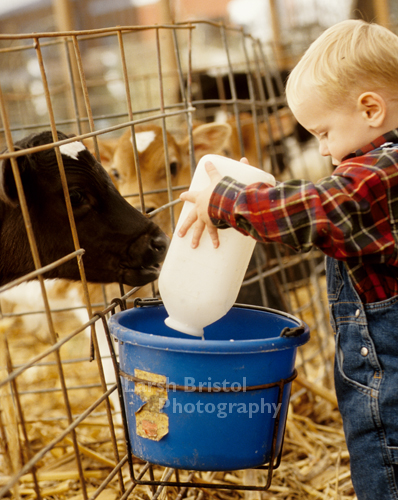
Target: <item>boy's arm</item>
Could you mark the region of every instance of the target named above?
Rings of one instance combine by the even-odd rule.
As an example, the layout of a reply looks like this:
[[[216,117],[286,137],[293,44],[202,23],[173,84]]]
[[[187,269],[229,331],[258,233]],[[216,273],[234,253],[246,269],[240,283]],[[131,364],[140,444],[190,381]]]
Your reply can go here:
[[[395,239],[391,229],[389,198],[387,193],[392,192],[391,197],[398,200],[398,178],[395,165],[391,165],[387,156],[387,167],[376,168],[352,160],[344,162],[335,170],[333,175],[325,178],[315,184],[304,180],[293,180],[280,183],[273,187],[260,183],[245,186],[227,177],[214,179],[217,184],[213,183],[200,203],[201,207],[200,224],[195,237],[196,243],[205,226],[210,227],[214,238],[216,227],[231,227],[262,242],[273,242],[282,243],[297,251],[308,251],[315,245],[328,255],[340,260],[359,259],[363,258],[372,263],[384,263],[392,258],[398,262]],[[183,225],[181,234],[185,234],[187,229],[199,218],[196,213],[190,222]],[[194,200],[197,194],[189,199]]]

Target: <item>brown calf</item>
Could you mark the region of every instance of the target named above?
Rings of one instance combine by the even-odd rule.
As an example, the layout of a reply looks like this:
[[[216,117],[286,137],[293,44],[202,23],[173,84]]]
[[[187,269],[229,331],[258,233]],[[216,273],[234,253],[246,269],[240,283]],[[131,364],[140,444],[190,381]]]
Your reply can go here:
[[[186,189],[190,183],[191,175],[188,136],[179,141],[167,131],[168,175],[166,170],[165,150],[162,127],[152,124],[135,126],[135,138],[137,146],[139,170],[143,193],[147,192],[144,197],[144,212],[149,213],[161,207],[169,202],[168,187],[168,176],[172,188],[183,187],[179,190],[173,190],[173,199],[177,200],[182,189]],[[136,164],[134,154],[131,131],[127,130],[120,139],[115,151],[113,162],[113,175],[117,177],[117,187],[122,195],[127,196],[127,200],[135,207],[140,205],[138,195],[139,189]],[[225,143],[230,138],[231,128],[228,124],[217,124],[213,123],[198,126],[193,131],[193,139],[195,158],[196,163],[206,154],[211,153],[222,153]],[[172,230],[172,224],[169,210],[163,210],[154,219],[168,235]],[[176,207],[174,213],[177,218],[181,208],[181,204]]]

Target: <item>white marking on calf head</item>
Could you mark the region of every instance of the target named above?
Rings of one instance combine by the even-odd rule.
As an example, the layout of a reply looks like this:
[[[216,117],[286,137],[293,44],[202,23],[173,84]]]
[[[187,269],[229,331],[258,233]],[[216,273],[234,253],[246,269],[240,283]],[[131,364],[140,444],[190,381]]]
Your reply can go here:
[[[60,146],[60,153],[76,160],[78,159],[78,153],[81,151],[85,150],[86,148],[83,143],[79,141],[76,141],[71,143],[65,144]]]
[[[215,115],[215,123],[227,123],[228,118],[228,114],[223,110],[218,110]]]
[[[157,134],[153,131],[141,131],[143,132],[138,132],[135,134],[137,149],[139,153],[141,153],[145,151],[154,140],[156,135]]]

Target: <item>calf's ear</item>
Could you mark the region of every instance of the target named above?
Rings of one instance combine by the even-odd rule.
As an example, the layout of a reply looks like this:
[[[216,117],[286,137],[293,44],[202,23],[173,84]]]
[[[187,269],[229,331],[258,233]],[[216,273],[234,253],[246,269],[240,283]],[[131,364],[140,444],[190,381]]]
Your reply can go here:
[[[231,135],[232,129],[230,125],[226,123],[209,123],[200,125],[193,130],[193,138],[195,154],[195,160],[198,162],[205,154],[222,154],[223,148],[225,144]],[[181,151],[188,151],[188,146],[189,140],[187,136],[180,144]]]
[[[19,202],[17,189],[16,185],[13,171],[11,161],[10,159],[4,159],[0,164],[0,200],[8,204],[13,206],[17,206]],[[16,158],[21,177],[29,164],[29,158],[26,156]]]

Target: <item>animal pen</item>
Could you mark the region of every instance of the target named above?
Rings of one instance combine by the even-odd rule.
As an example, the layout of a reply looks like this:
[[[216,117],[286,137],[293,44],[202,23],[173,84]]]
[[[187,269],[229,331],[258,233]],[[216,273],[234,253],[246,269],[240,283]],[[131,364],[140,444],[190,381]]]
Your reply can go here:
[[[72,213],[70,223],[76,251],[42,268],[22,188],[17,187],[35,266],[33,273],[0,287],[0,497],[23,498],[112,499],[243,498],[285,499],[314,498],[354,498],[342,427],[332,386],[334,340],[328,323],[323,258],[317,250],[301,255],[275,244],[258,245],[237,301],[286,311],[309,324],[312,340],[300,349],[297,364],[298,376],[293,385],[281,462],[272,466],[272,483],[266,468],[224,472],[183,471],[146,463],[130,454],[124,414],[117,406],[119,379],[108,381],[107,370],[116,359],[107,327],[107,318],[121,310],[138,306],[148,297],[157,297],[156,284],[138,289],[115,285],[93,285],[86,282],[84,270],[84,249],[79,248]],[[185,167],[193,172],[201,151],[212,152],[207,144],[195,144],[197,128],[224,119],[233,132],[216,153],[234,156],[251,155],[251,163],[271,171],[277,179],[327,175],[328,166],[320,173],[316,170],[322,162],[309,139],[302,137],[286,107],[280,65],[271,47],[265,46],[239,29],[211,22],[196,22],[166,26],[122,27],[83,31],[0,36],[0,65],[1,159],[16,159],[21,153],[13,144],[33,132],[51,130],[55,148],[74,140],[83,140],[102,162],[126,199],[161,224],[170,236],[175,224],[179,193],[189,186],[175,183],[182,160],[175,160],[168,133],[186,147]],[[152,125],[160,126],[164,171],[151,185],[143,175],[144,163],[138,131],[150,131]],[[113,158],[115,145],[125,131],[130,131],[138,181],[134,192],[127,192]],[[80,267],[81,283],[45,280],[46,271],[74,258]],[[57,130],[76,137],[58,141]],[[155,197],[167,201],[158,207],[147,201]],[[65,202],[69,207],[68,191],[65,187]],[[107,354],[99,347],[105,343]]]

